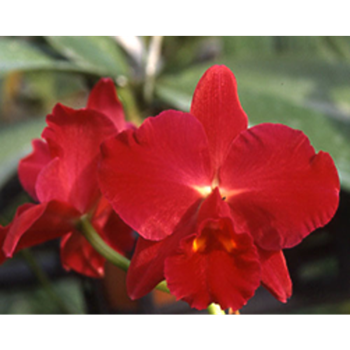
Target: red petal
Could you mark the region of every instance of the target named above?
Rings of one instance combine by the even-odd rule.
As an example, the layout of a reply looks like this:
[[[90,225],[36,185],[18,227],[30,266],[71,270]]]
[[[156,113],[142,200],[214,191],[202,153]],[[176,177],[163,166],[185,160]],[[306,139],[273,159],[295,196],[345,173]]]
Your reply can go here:
[[[213,211],[211,216],[201,222],[195,234],[182,240],[180,248],[176,253],[165,260],[164,272],[170,292],[177,297],[189,303],[192,308],[205,309],[212,303],[218,303],[222,309],[230,308],[237,310],[244,306],[253,295],[260,284],[260,265],[257,252],[251,237],[247,234],[238,234],[234,232],[233,224],[231,218],[221,215],[227,211],[223,207],[227,206],[216,192],[212,194],[202,206],[210,206]],[[214,198],[217,203],[212,203]]]
[[[291,297],[292,293],[292,283],[289,274],[284,255],[282,251],[277,251],[271,252],[258,249],[260,257],[261,266],[262,272],[262,285],[274,295],[279,301],[283,302],[287,302],[287,299]]]
[[[156,240],[162,239],[171,233],[182,217],[192,204],[203,196],[195,187],[201,187],[210,186],[212,174],[208,151],[207,141],[201,124],[192,116],[188,114],[174,111],[167,111],[154,118],[148,118],[139,129],[135,131],[127,130],[105,143],[102,147],[103,158],[101,167],[100,178],[101,190],[123,220],[142,236],[147,239]]]
[[[162,240],[157,242],[146,240],[141,237],[138,238],[135,251],[133,255],[127,276],[127,288],[129,296],[133,299],[136,299],[141,297],[152,291],[158,283],[164,280],[164,261],[169,255],[174,254],[177,249],[182,238],[192,234],[195,230],[198,205],[195,203],[183,218],[174,233]]]
[[[104,267],[106,259],[100,255],[78,231],[74,231],[62,239],[61,246],[61,258],[63,266],[68,270],[72,269],[82,274],[92,277],[98,278],[104,276]],[[112,209],[112,208],[106,199],[102,197],[98,203],[93,215],[91,222],[95,229],[104,241],[115,250],[124,255],[132,250],[135,243],[135,238],[133,237],[131,228],[126,225]]]
[[[174,236],[172,235],[163,240],[157,242],[146,240],[141,237],[138,238],[135,251],[131,260],[131,263],[127,275],[127,289],[129,297],[134,300],[140,298],[153,290],[164,278],[163,267],[164,269],[164,261],[167,256],[168,249],[173,247],[166,242]]]
[[[0,248],[1,246],[0,253],[0,264],[2,264],[6,259],[6,257],[3,251],[2,247],[8,231],[8,227],[2,227],[0,224]]]
[[[279,250],[283,248],[293,247],[312,231],[328,223],[335,213],[338,206],[340,185],[337,171],[331,158],[328,154],[321,151],[316,155],[306,136],[301,132],[282,125],[262,124],[240,134],[233,143],[228,156],[221,169],[220,178],[220,189],[230,205],[234,221],[240,231],[249,232],[253,235],[256,242],[261,248],[268,250]]]
[[[216,215],[229,215],[229,209],[223,204],[217,189],[203,203],[198,214],[195,205],[182,221],[178,228],[172,235],[161,241],[153,242],[139,238],[133,258],[127,276],[127,286],[130,297],[134,299],[141,297],[149,292],[160,282],[164,279],[164,261],[165,263],[165,274],[172,293],[178,297],[187,301],[194,307],[201,309],[206,307],[213,301],[218,302],[224,307],[240,308],[253,295],[255,290],[260,285],[260,277],[259,262],[255,248],[252,244],[252,239],[247,235],[241,234],[234,238],[241,253],[236,256],[231,256],[212,245],[213,249],[208,253],[209,258],[199,258],[199,262],[186,260],[179,256],[193,247],[193,237],[192,232],[196,231],[197,220],[208,224],[207,216],[211,210],[217,211]],[[178,252],[180,242],[184,237],[188,247],[179,254]],[[203,277],[209,279],[209,284],[198,282]],[[229,288],[229,294],[225,288]],[[177,264],[180,259],[180,265]]]
[[[52,202],[35,205],[31,204],[25,204],[19,207],[15,217],[11,224],[7,226],[8,231],[3,246],[3,250],[6,256],[7,257],[11,257],[14,253],[21,249],[36,245],[61,236],[71,231],[75,220],[79,218],[79,213],[74,209],[64,203],[53,201]]]
[[[66,235],[62,238],[61,245],[61,259],[63,267],[68,270],[72,269],[77,272],[90,277],[99,278],[103,277],[104,273],[104,267],[106,259],[99,254],[95,250],[85,238],[79,232],[75,231]]]
[[[92,220],[92,224],[100,235],[106,242],[110,246],[115,250],[123,255],[126,255],[131,252],[135,245],[136,239],[131,228],[122,221],[120,217],[116,214],[111,206],[107,200],[102,196],[94,213]]]
[[[48,126],[44,131],[42,136],[47,140],[52,156],[56,158],[52,161],[42,170],[37,179],[36,192],[40,202],[47,202],[54,199],[69,203],[71,204],[82,213],[87,212],[96,201],[100,195],[97,180],[97,168],[99,156],[99,149],[100,145],[103,141],[116,133],[115,128],[111,122],[103,115],[91,110],[75,110],[59,105],[54,108],[53,113],[47,117]]]
[[[39,139],[37,139],[32,141],[33,148],[33,152],[19,162],[18,173],[20,181],[25,191],[29,193],[31,197],[35,200],[37,200],[35,186],[38,175],[45,165],[49,163],[52,158],[51,157],[48,146],[45,142]]]
[[[61,246],[61,258],[63,266],[68,270],[72,269],[82,274],[92,277],[98,278],[104,276],[104,267],[106,259],[100,255],[78,231],[74,231],[62,239]],[[92,218],[91,222],[95,229],[104,241],[115,250],[124,255],[132,250],[135,243],[135,239],[132,234],[133,232],[119,217],[114,211],[106,199],[102,197],[98,203]]]
[[[226,67],[222,65],[216,65],[207,70],[199,82],[194,93],[191,109],[191,113],[199,119],[204,126],[209,142],[212,159],[216,169],[220,166],[227,152],[228,147],[232,141],[241,131],[246,129],[248,124],[247,117],[240,104],[238,97],[236,80],[232,72]]]
[[[114,124],[118,132],[125,130],[126,126],[124,115],[123,107],[117,96],[115,86],[111,78],[103,78],[95,85],[90,94],[88,99],[87,108],[95,110],[107,116]]]
[[[253,245],[247,244],[247,249],[240,247],[242,251],[242,255],[233,256],[222,250],[217,250],[207,254],[195,254],[190,251],[193,244],[194,236],[182,244],[182,252],[168,258],[165,262],[165,274],[170,292],[178,298],[189,303],[191,307],[201,310],[206,308],[213,302],[218,303],[222,309],[231,308],[234,310],[238,310],[246,304],[249,299],[253,296],[260,282],[260,274],[259,265]]]

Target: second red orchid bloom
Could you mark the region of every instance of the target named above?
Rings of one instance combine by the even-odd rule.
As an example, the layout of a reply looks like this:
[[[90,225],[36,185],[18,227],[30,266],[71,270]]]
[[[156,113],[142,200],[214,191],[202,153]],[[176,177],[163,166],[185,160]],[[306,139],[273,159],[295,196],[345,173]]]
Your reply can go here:
[[[97,179],[97,170],[100,153],[100,144],[108,138],[129,127],[125,121],[122,105],[118,99],[113,82],[109,79],[101,79],[91,92],[86,109],[75,110],[58,104],[46,120],[48,125],[42,133],[42,139],[33,140],[33,152],[20,162],[18,171],[20,180],[24,188],[38,204],[25,204],[18,208],[15,218],[7,227],[0,229],[3,253],[0,260],[10,257],[18,250],[35,245],[61,236],[61,259],[64,267],[92,277],[101,277],[104,272],[105,258],[98,254],[75,227],[75,224],[83,214],[90,214],[91,223],[104,240],[112,247],[123,254],[132,249],[134,242],[131,229],[118,216],[100,192]]]
[[[166,111],[153,118],[148,118],[138,130],[127,130],[103,144],[103,160],[100,175],[101,190],[123,220],[141,235],[127,277],[128,292],[132,298],[138,298],[149,292],[165,278],[171,293],[198,309],[206,308],[212,302],[219,303],[222,308],[239,309],[252,297],[260,283],[283,303],[290,297],[292,286],[282,250],[296,245],[311,232],[329,222],[337,209],[340,184],[337,171],[330,156],[322,151],[316,154],[307,137],[301,132],[279,124],[263,124],[247,129],[248,121],[238,99],[236,81],[231,71],[224,66],[214,66],[205,73],[195,90],[190,113]]]

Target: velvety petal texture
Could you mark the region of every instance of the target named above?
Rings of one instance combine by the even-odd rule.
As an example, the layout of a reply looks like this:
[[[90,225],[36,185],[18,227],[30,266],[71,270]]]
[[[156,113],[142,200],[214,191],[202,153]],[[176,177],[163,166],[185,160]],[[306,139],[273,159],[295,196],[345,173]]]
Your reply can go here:
[[[261,279],[259,258],[252,239],[249,234],[239,234],[235,233],[232,221],[226,204],[222,199],[217,189],[206,200],[199,211],[206,212],[205,218],[199,213],[196,232],[189,237],[182,239],[179,250],[175,254],[168,257],[165,261],[164,273],[170,290],[177,298],[187,301],[193,307],[200,310],[208,307],[212,303],[218,303],[223,309],[230,308],[238,311],[254,295],[255,291],[260,284]]]
[[[228,147],[232,141],[239,133],[247,128],[248,124],[248,119],[240,104],[238,96],[236,79],[232,72],[225,66],[221,65],[215,65],[207,70],[199,82],[195,90],[191,107],[191,113],[202,123],[208,138],[210,147],[210,151],[214,167],[218,168],[227,154]]]
[[[138,298],[151,291],[162,279],[166,279],[171,293],[198,309],[206,308],[212,302],[219,303],[222,308],[240,309],[261,284],[283,303],[292,295],[292,285],[282,249],[293,247],[314,230],[328,223],[338,207],[340,183],[336,168],[329,154],[322,152],[316,153],[306,136],[301,132],[279,124],[263,124],[247,129],[248,121],[238,99],[236,79],[226,66],[212,66],[204,75],[195,89],[190,114],[167,111],[154,118],[148,118],[138,130],[124,132],[104,143],[102,147],[103,155],[99,179],[103,193],[121,218],[141,235],[131,262],[127,280],[128,292],[132,298]]]
[[[105,259],[88,243],[81,233],[76,230],[76,224],[83,214],[90,214],[91,223],[105,242],[122,254],[128,254],[133,249],[135,238],[131,228],[127,226],[113,210],[111,206],[101,194],[97,178],[97,170],[100,157],[100,146],[102,142],[115,135],[126,126],[121,105],[117,97],[113,82],[109,79],[102,79],[91,92],[87,108],[76,110],[57,104],[47,119],[47,125],[42,134],[43,140],[33,140],[33,152],[20,162],[18,172],[24,188],[39,204],[25,204],[19,207],[13,221],[4,228],[0,227],[0,241],[1,245],[0,262],[21,249],[33,246],[49,240],[61,237],[61,259],[64,267],[91,277],[103,277]]]
[[[155,242],[140,238],[135,251],[128,274],[127,282],[128,292],[132,298],[138,298],[149,292],[160,282],[165,278],[171,293],[179,299],[185,300],[194,308],[203,309],[213,302],[219,303],[224,308],[232,307],[236,310],[243,306],[252,295],[260,284],[260,269],[259,258],[251,237],[247,234],[236,234],[234,231],[229,208],[222,200],[217,188],[201,205],[199,210],[193,210],[182,222],[174,233],[161,241]]]
[[[3,243],[3,251],[7,257],[11,257],[17,251],[24,248],[30,247],[61,236],[71,231],[74,223],[80,216],[76,209],[64,203],[56,201],[50,201],[52,202],[33,205],[35,204],[25,204],[19,207],[13,221],[7,228],[8,230]]]
[[[112,79],[108,78],[101,78],[91,91],[88,99],[87,108],[93,110],[97,111],[103,114],[109,118],[113,123],[117,131],[120,132],[126,128],[127,126],[124,115],[123,107],[117,95],[116,91],[115,86]]]
[[[18,173],[19,179],[24,189],[34,200],[38,200],[36,193],[35,187],[38,175],[41,171],[52,159],[47,143],[43,140],[37,139],[32,142],[33,150],[31,154],[21,160],[18,167]]]
[[[282,302],[286,302],[288,298],[290,298],[292,294],[292,284],[289,273],[286,263],[284,255],[282,251],[265,251],[261,249],[258,249],[261,265],[261,270],[262,274],[261,281],[262,285],[274,295],[278,300]]]
[[[103,277],[104,273],[104,267],[106,259],[96,252],[94,248],[90,244],[82,235],[80,232],[75,231],[66,235],[65,235],[61,241],[61,259],[63,267],[68,270],[72,269],[77,272],[87,276],[96,278]]]
[[[155,241],[147,240],[142,237],[138,238],[136,246],[127,275],[127,288],[129,296],[133,299],[136,299],[141,297],[152,291],[158,283],[164,280],[164,265],[165,259],[175,253],[179,247],[179,243],[184,237],[189,236],[195,232],[196,228],[197,213],[199,203],[195,203],[187,212],[183,217],[181,221],[177,226],[172,234],[159,241]]]
[[[316,154],[307,137],[301,132],[279,124],[262,124],[241,133],[234,141],[220,171],[220,189],[231,207],[234,221],[239,230],[252,233],[256,242],[261,248],[271,250],[293,247],[312,231],[328,223],[335,213],[338,203],[340,186],[337,171],[331,158],[328,154],[321,151]]]
[[[102,149],[102,163],[100,169],[100,184],[102,192],[125,222],[146,239],[159,240],[172,233],[174,229],[191,205],[203,197],[200,189],[210,187],[212,174],[207,141],[202,125],[195,118],[189,114],[173,111],[167,111],[156,117],[147,119],[137,131],[127,130],[104,143]]]
[[[47,116],[47,121],[48,127],[44,129],[42,136],[47,142],[49,146],[53,160],[41,171],[38,177],[36,187],[36,192],[40,202],[47,202],[51,200],[60,200],[70,203],[82,213],[87,212],[96,201],[100,195],[97,179],[97,167],[99,156],[99,146],[106,139],[116,134],[115,128],[111,121],[101,114],[97,112],[88,110],[74,110],[58,104],[54,109],[52,115]]]

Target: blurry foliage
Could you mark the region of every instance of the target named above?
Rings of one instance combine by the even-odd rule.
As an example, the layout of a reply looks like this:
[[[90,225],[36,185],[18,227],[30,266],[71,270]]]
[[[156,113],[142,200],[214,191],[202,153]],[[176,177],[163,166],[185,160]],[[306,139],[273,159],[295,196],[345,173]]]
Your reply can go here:
[[[175,108],[188,111],[195,86],[206,69],[214,63],[227,65],[236,75],[240,99],[252,125],[264,122],[282,123],[304,131],[315,148],[327,151],[332,155],[340,172],[343,189],[350,190],[350,37],[164,37],[160,57],[155,61],[156,71],[154,94],[150,104],[145,100],[144,87],[146,83],[145,67],[148,62],[151,37],[135,37],[119,39],[114,37],[1,37],[0,45],[0,187],[6,183],[11,174],[15,173],[18,160],[30,150],[30,141],[40,135],[44,125],[44,116],[50,113],[55,103],[59,102],[78,109],[85,105],[88,92],[100,76],[110,76],[115,82],[128,119],[140,124],[143,118],[159,113],[162,109]],[[33,289],[29,292],[20,291],[13,293],[0,292],[0,313],[43,313],[55,312],[52,305],[34,301],[43,299],[42,291]],[[77,288],[68,283],[60,282],[54,286],[66,298],[65,292],[77,295]],[[312,278],[319,273],[322,266],[310,266],[304,271],[305,278]],[[350,304],[346,304],[338,313],[348,312]],[[328,267],[334,268],[331,262]]]
[[[0,314],[63,314],[62,309],[55,303],[41,286],[30,286],[26,288],[19,288],[11,291],[11,293],[5,290],[0,290]],[[55,293],[60,296],[60,298],[66,302],[68,311],[63,313],[83,314],[85,311],[85,307],[80,285],[75,279],[61,279],[52,284]]]
[[[222,53],[209,61],[191,66],[183,71],[160,76],[156,88],[156,96],[173,107],[188,111],[193,93],[199,78],[209,66],[215,63],[227,65],[236,75],[240,99],[252,125],[264,122],[282,123],[304,131],[310,139],[314,147],[328,152],[332,155],[339,170],[343,188],[350,189],[350,44],[350,38],[296,37],[281,38],[263,37],[236,38],[224,37]]]

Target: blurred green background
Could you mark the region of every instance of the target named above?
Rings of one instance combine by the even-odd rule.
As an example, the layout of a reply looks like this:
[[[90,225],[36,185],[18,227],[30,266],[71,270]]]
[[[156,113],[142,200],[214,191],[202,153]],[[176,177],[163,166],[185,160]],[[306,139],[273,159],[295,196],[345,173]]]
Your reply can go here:
[[[188,111],[195,86],[206,69],[215,63],[227,65],[237,77],[239,97],[252,125],[264,122],[282,123],[304,131],[316,149],[330,152],[340,173],[344,203],[335,223],[306,239],[298,250],[290,253],[291,275],[296,279],[294,295],[289,303],[284,305],[277,302],[270,296],[259,291],[242,312],[251,313],[350,313],[349,265],[350,247],[348,232],[347,196],[350,189],[350,37],[117,37],[0,37],[0,222],[3,226],[10,221],[17,206],[30,198],[16,187],[16,171],[18,160],[32,149],[29,141],[40,136],[45,123],[45,117],[57,102],[76,108],[84,107],[90,90],[101,76],[114,78],[128,120],[140,124],[145,117],[157,115],[161,110],[172,108]],[[163,312],[167,313],[190,312],[182,303],[175,304],[156,296],[145,298],[140,304],[123,307],[121,302],[110,306],[110,299],[106,300],[106,286],[60,270],[57,244],[53,243],[29,250],[4,263],[0,268],[0,313],[66,313]],[[319,286],[306,295],[298,294],[306,286]]]

